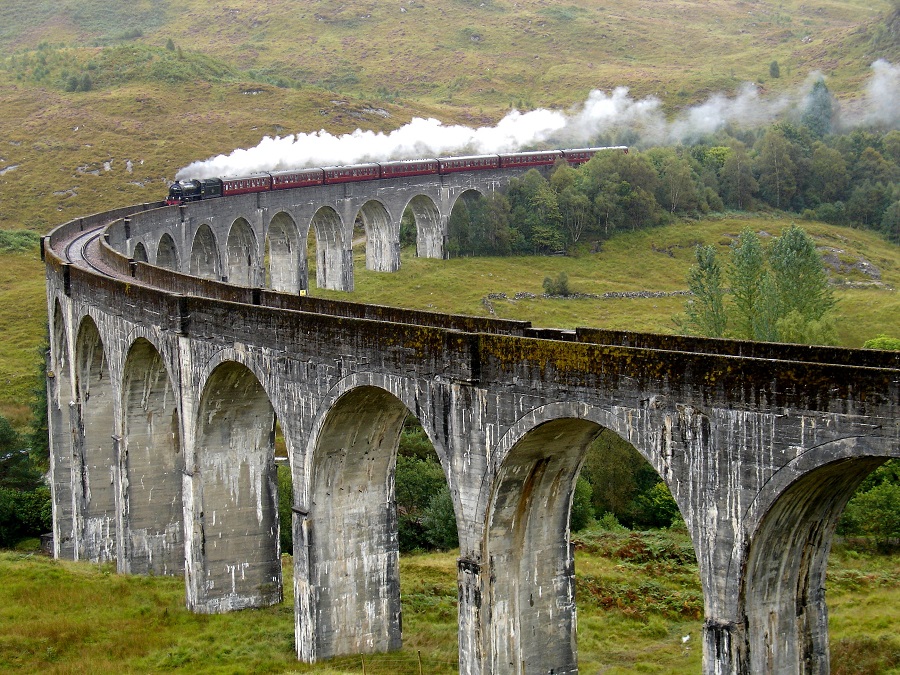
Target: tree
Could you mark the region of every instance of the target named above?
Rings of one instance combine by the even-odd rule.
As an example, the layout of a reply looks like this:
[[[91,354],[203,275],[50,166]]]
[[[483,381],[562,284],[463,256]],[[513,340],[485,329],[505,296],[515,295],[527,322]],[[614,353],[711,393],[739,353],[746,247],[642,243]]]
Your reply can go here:
[[[34,465],[28,449],[24,447],[20,436],[5,417],[0,416],[0,488],[6,488],[24,491],[32,491],[41,484],[41,473]]]
[[[814,146],[811,160],[807,202],[833,202],[845,198],[850,178],[846,163],[841,154],[837,150],[830,148],[823,143],[817,142]]]
[[[866,147],[862,152],[856,162],[853,169],[853,177],[855,182],[860,183],[864,181],[868,181],[874,183],[890,184],[894,179],[895,169],[878,151],[871,147]]]
[[[723,337],[727,323],[724,305],[724,290],[722,286],[722,276],[714,246],[697,246],[695,250],[696,263],[691,268],[688,275],[688,286],[693,296],[686,304],[686,327],[692,332],[711,337]]]
[[[562,228],[566,235],[568,245],[572,246],[577,243],[586,230],[594,220],[594,216],[591,203],[587,196],[573,187],[567,187],[558,195],[558,199],[562,220]]]
[[[805,231],[793,223],[775,239],[770,248],[768,257],[775,283],[776,303],[783,315],[793,310],[798,310],[804,317],[819,318],[834,307],[834,299],[822,261],[813,241]]]
[[[851,220],[866,227],[873,228],[880,226],[889,204],[891,196],[889,189],[882,183],[876,183],[866,180],[854,188],[847,203],[847,213]]]
[[[879,549],[889,550],[891,541],[900,538],[900,483],[884,481],[869,490],[856,493],[847,506],[845,518],[855,525],[854,529],[859,533],[873,538]]]
[[[467,203],[469,197],[465,193],[454,205],[448,222],[448,253],[451,257],[472,255],[471,241],[471,227],[469,209]]]
[[[892,241],[896,243],[900,243],[900,201],[896,201],[885,209],[881,223],[881,231]]]
[[[769,71],[770,77],[775,78],[775,79],[780,78],[780,68],[777,60],[773,60],[769,65]]]
[[[556,194],[548,182],[536,170],[532,169],[519,179],[512,179],[507,196],[511,206],[511,225],[523,235],[522,242],[533,254],[557,252],[564,247],[564,239],[560,228],[562,220]]]
[[[407,456],[400,454],[397,458],[395,473],[395,491],[397,510],[399,546],[401,551],[408,551],[418,549],[427,549],[433,546],[425,520],[432,498],[446,488],[446,480],[441,467],[436,459],[420,459],[414,456]],[[436,519],[441,507],[436,506],[431,518]],[[440,528],[439,522],[435,520],[430,525],[434,528]]]
[[[823,331],[823,318],[835,307],[835,300],[824,265],[813,241],[803,229],[791,224],[771,245],[768,258],[774,284],[774,295],[773,302],[780,320],[787,320],[792,314],[797,313],[790,321],[793,333],[790,337],[792,342],[820,342],[821,336],[814,340],[812,336]],[[783,327],[779,338],[783,340],[787,338]]]
[[[33,391],[34,396],[31,403],[32,418],[27,439],[32,462],[38,470],[45,472],[49,469],[50,450],[49,445],[47,382],[47,362],[49,355],[49,327],[45,324],[44,342],[38,349],[39,359],[37,363],[37,368],[35,384]]]
[[[805,126],[816,136],[821,138],[831,133],[834,110],[832,97],[823,79],[819,78],[814,84],[812,89],[806,99],[804,110],[801,116],[801,123]]]
[[[796,191],[797,185],[795,174],[795,164],[791,157],[790,143],[780,129],[770,128],[763,137],[759,145],[759,151],[755,163],[760,194],[767,202],[776,208],[787,208]]]
[[[427,541],[432,547],[442,550],[454,549],[459,545],[458,538],[458,531],[456,523],[454,508],[448,485],[444,482],[440,489],[432,495],[422,517],[422,521]]]
[[[583,476],[579,475],[575,487],[570,515],[570,529],[573,533],[579,531],[590,525],[594,518],[593,508],[591,502],[591,498],[593,490],[591,483]]]
[[[752,204],[752,199],[758,190],[758,184],[752,173],[750,160],[745,147],[742,143],[736,141],[724,161],[719,174],[723,200],[729,207],[741,210],[750,208]]]
[[[560,296],[567,297],[573,294],[569,286],[568,275],[562,270],[555,279],[546,276],[543,282],[543,287],[547,295],[552,296]]]
[[[745,229],[731,247],[727,276],[731,289],[736,314],[734,318],[736,337],[751,340],[773,340],[774,326],[771,311],[771,303],[767,302],[767,290],[770,284],[766,279],[767,273],[765,255],[758,235],[750,229]]]
[[[870,349],[893,350],[900,351],[900,338],[896,338],[890,337],[885,334],[880,334],[880,335],[865,342],[862,348]]]
[[[811,239],[802,229],[793,224],[778,237],[764,254],[758,236],[746,229],[731,249],[728,275],[733,297],[730,308],[736,315],[733,320],[738,337],[747,339],[822,344],[833,344],[836,338],[831,312],[836,304],[822,260]],[[688,319],[685,324],[696,333],[712,337],[721,337],[728,322],[727,310],[722,303],[721,276],[713,247],[697,247],[697,262],[688,273],[688,284],[695,297],[686,306]]]
[[[698,208],[698,195],[690,164],[687,160],[678,157],[673,155],[665,160],[660,170],[660,187],[659,194],[661,204],[672,213],[687,211]]]

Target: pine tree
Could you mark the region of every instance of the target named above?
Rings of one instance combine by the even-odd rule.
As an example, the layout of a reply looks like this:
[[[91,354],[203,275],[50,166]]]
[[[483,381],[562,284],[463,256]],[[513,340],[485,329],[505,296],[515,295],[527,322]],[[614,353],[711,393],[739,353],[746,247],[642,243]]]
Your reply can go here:
[[[834,110],[832,97],[823,79],[818,79],[806,99],[805,108],[801,118],[801,123],[805,126],[815,135],[820,138],[831,133]]]
[[[688,329],[698,334],[710,337],[723,337],[727,324],[724,303],[724,293],[721,270],[714,246],[697,246],[695,252],[696,264],[691,267],[688,276],[688,285],[693,297],[686,305],[687,325]]]

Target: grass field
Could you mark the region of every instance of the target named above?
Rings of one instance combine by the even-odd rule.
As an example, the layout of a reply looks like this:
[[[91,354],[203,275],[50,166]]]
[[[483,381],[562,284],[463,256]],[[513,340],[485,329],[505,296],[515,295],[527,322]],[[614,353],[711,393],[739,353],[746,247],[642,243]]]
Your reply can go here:
[[[689,222],[619,235],[604,243],[599,252],[578,257],[481,258],[458,258],[447,261],[417,259],[412,249],[404,252],[401,269],[396,275],[365,271],[363,248],[358,246],[355,257],[355,291],[351,294],[317,290],[313,292],[335,298],[348,297],[356,301],[474,315],[487,315],[492,311],[497,317],[531,321],[535,326],[571,328],[578,326],[667,333],[679,331],[672,318],[683,312],[685,297],[629,298],[541,298],[543,280],[565,271],[572,291],[597,296],[628,291],[686,291],[686,275],[694,260],[694,248],[698,243],[716,244],[723,257],[734,238],[745,228],[776,236],[793,221],[784,219],[734,215],[696,222]],[[822,249],[827,247],[838,300],[837,327],[841,345],[860,348],[865,340],[882,333],[900,335],[900,249],[872,232],[799,221]],[[868,261],[878,270],[878,280],[859,271],[861,261]],[[504,294],[508,299],[488,298],[489,294]],[[537,296],[514,299],[519,292]]]
[[[1,552],[0,561],[0,667],[4,672],[103,673],[177,671],[187,673],[360,673],[374,673],[417,674],[420,657],[426,674],[456,673],[456,552],[401,556],[404,647],[391,654],[344,658],[310,667],[294,661],[292,598],[275,607],[220,615],[195,615],[184,609],[184,583],[182,579],[118,576],[110,566],[56,561],[31,554]],[[702,601],[696,565],[679,554],[691,546],[685,535],[663,531],[636,535],[589,530],[576,537],[576,594],[578,605],[578,647],[580,668],[583,673],[697,673],[701,662]],[[900,559],[840,548],[831,558],[827,584],[830,615],[833,673],[890,673],[900,668]],[[634,556],[633,536],[663,553],[654,558]],[[284,556],[285,585],[290,589],[291,560]]]

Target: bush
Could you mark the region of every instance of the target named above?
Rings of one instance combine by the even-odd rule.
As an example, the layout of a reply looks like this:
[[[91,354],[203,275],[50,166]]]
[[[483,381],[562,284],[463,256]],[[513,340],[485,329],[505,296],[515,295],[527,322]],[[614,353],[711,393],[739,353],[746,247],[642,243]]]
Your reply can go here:
[[[29,230],[16,230],[12,231],[0,230],[0,252],[8,253],[31,252],[37,252],[40,244],[40,234]]]
[[[593,488],[590,482],[584,476],[579,476],[575,488],[570,516],[570,528],[572,532],[577,532],[591,525],[594,521],[592,501]]]
[[[293,555],[292,524],[292,480],[290,467],[286,465],[279,465],[277,469],[278,495],[278,504],[280,531],[280,542],[281,552]]]
[[[426,540],[431,548],[436,548],[442,550],[447,550],[459,547],[458,534],[453,503],[448,486],[444,483],[440,490],[431,497],[422,517],[422,524]]]
[[[543,282],[543,287],[547,295],[552,296],[557,296],[568,297],[574,293],[569,286],[568,277],[565,272],[560,272],[554,280],[547,276]]]
[[[397,511],[399,546],[401,551],[426,550],[436,547],[446,548],[435,541],[444,542],[444,537],[440,532],[445,525],[441,521],[441,509],[445,506],[434,501],[443,491],[447,491],[446,497],[449,501],[449,492],[443,471],[436,459],[421,459],[415,456],[406,456],[402,454],[397,457],[395,473],[395,491]],[[450,507],[450,515],[455,533],[455,519],[452,515],[452,501]]]
[[[0,547],[6,548],[11,547],[22,538],[29,536],[37,536],[52,530],[52,509],[50,491],[44,486],[31,491],[26,491],[4,488],[0,488]]]
[[[877,337],[866,341],[863,346],[863,348],[870,349],[893,350],[900,350],[900,338],[889,337],[884,334],[882,334]]]

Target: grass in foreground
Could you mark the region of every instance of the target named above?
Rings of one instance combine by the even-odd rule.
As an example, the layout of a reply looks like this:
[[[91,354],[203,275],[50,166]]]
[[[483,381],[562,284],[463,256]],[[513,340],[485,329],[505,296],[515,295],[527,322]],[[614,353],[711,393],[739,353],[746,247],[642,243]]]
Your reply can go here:
[[[185,609],[183,579],[117,576],[111,566],[57,561],[34,555],[2,551],[0,561],[0,669],[6,672],[101,673],[178,671],[188,673],[358,673],[365,673],[418,674],[420,657],[424,674],[456,673],[457,645],[456,552],[402,556],[401,560],[404,648],[391,654],[348,657],[313,666],[298,663],[294,658],[292,598],[275,607],[214,616],[192,614]],[[701,662],[702,595],[688,535],[666,531],[641,533],[589,530],[576,537],[579,663],[582,673],[697,673]],[[833,674],[900,672],[900,558],[838,549],[830,560],[828,586]],[[291,559],[284,556],[285,587],[290,588]]]

